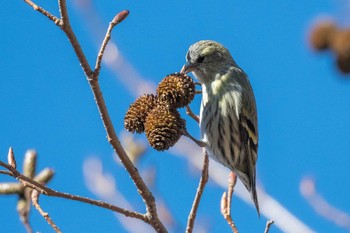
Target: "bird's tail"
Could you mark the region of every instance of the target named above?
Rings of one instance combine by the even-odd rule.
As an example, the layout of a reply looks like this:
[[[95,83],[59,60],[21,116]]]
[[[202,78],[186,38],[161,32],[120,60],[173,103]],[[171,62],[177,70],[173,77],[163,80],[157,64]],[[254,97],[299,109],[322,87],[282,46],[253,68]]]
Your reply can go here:
[[[253,199],[258,215],[260,219],[260,213],[258,199],[256,190],[255,181],[253,185],[252,183],[251,192],[251,198]]]
[[[249,174],[249,175],[240,171],[236,170],[236,173],[244,185],[250,193],[255,206],[259,217],[260,217],[260,212],[258,200],[256,188],[255,173],[253,174],[254,178]]]

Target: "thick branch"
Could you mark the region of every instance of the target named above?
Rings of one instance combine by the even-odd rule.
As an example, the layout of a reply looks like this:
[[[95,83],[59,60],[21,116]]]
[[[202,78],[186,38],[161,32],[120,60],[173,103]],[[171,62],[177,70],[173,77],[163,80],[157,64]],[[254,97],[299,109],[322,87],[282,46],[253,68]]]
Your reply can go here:
[[[198,186],[197,191],[191,210],[189,215],[187,224],[186,233],[190,233],[193,231],[194,223],[196,216],[196,215],[200,201],[202,195],[206,184],[208,180],[209,158],[208,160],[208,156],[207,153],[204,148],[204,156],[203,167],[200,181]]]
[[[132,163],[121,144],[116,134],[112,123],[110,118],[101,92],[98,81],[94,79],[88,81],[89,82],[102,120],[105,129],[107,133],[107,137],[108,141],[112,146],[114,150],[118,155],[125,168],[134,182],[137,187],[137,190],[142,197],[145,204],[147,208],[147,215],[151,224],[157,232],[167,232],[164,226],[160,221],[157,215],[156,210],[156,206],[154,198],[152,194],[140,176],[136,167]]]

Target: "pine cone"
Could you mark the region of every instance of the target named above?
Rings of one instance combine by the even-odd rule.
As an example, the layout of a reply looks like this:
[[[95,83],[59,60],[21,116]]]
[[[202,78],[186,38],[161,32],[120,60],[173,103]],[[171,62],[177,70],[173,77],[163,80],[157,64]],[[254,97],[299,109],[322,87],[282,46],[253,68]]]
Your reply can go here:
[[[156,105],[156,101],[157,97],[152,94],[148,94],[138,98],[133,104],[131,104],[124,118],[124,126],[126,130],[133,133],[135,132],[140,133],[144,132],[144,124],[146,120],[146,118],[149,113]]]
[[[158,84],[157,90],[158,100],[160,104],[168,106],[174,108],[179,108],[183,107],[187,105],[194,99],[195,91],[195,85],[193,81],[190,77],[185,74],[178,73],[174,73],[167,76]]]
[[[181,119],[179,112],[174,108],[170,109],[165,106],[159,105],[151,111],[147,117],[145,125],[145,129],[146,135],[150,145],[155,149],[159,151],[167,150],[175,144],[183,134],[185,127],[185,120]]]

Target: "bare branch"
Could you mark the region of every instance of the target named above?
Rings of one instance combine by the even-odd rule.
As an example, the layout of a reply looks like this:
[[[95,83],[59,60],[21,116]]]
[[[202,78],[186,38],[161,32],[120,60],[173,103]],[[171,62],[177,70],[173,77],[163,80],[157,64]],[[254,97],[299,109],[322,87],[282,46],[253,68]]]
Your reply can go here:
[[[93,78],[97,79],[98,78],[101,67],[101,64],[105,49],[108,43],[111,38],[111,34],[114,27],[121,22],[128,16],[129,12],[128,10],[123,10],[114,17],[114,18],[110,23],[106,33],[105,37],[103,41],[99,52],[97,58],[95,66],[95,69],[93,73]]]
[[[207,153],[205,149],[204,148],[203,157],[204,157],[202,173],[201,176],[194,201],[189,215],[187,224],[186,233],[191,233],[193,230],[196,215],[200,201],[202,195],[206,184],[208,180],[209,161]]]
[[[88,198],[70,194],[56,191],[45,186],[38,182],[23,175],[18,171],[11,166],[1,161],[0,162],[0,166],[4,167],[10,171],[9,175],[15,178],[21,182],[24,186],[29,187],[36,190],[45,195],[68,199],[82,202],[90,204],[117,212],[124,215],[128,217],[133,217],[144,221],[149,222],[148,218],[144,215],[137,212],[127,210],[110,204],[102,201],[95,200]]]
[[[63,25],[68,25],[66,26],[70,25],[68,14],[68,12],[66,4],[66,0],[58,0],[59,9],[61,20]]]
[[[237,179],[237,176],[232,172],[230,172],[229,177],[228,185],[228,189],[227,194],[225,191],[223,194],[221,201],[221,205],[220,209],[223,216],[231,228],[231,229],[234,233],[238,233],[237,227],[235,225],[231,215],[231,204],[232,196],[234,191],[234,187],[236,183]]]
[[[200,147],[206,147],[207,144],[204,142],[195,138],[187,132],[187,131],[186,129],[183,133],[183,135],[189,138],[194,142]]]
[[[60,229],[57,226],[53,221],[47,212],[44,212],[39,204],[38,199],[40,194],[37,190],[33,190],[31,196],[32,203],[34,206],[38,211],[44,218],[47,222],[57,233],[61,233]]]
[[[116,134],[105,104],[105,102],[100,89],[99,84],[96,80],[89,80],[90,85],[103,123],[107,134],[108,141],[112,146],[117,155],[132,179],[138,190],[137,190],[143,199],[146,205],[148,222],[152,225],[156,231],[161,232],[167,232],[164,226],[160,221],[156,211],[156,206],[154,198],[152,194],[142,179],[139,173],[132,163],[121,144]]]
[[[198,123],[199,123],[199,117],[193,113],[193,112],[189,106],[187,104],[186,107],[186,114],[188,115],[192,118]]]
[[[264,233],[268,233],[272,224],[274,223],[274,220],[268,220],[266,224],[266,227]]]
[[[60,26],[61,22],[61,20],[47,11],[41,7],[37,5],[30,0],[24,0],[27,4],[31,6],[34,10],[39,12],[55,23],[58,26]]]

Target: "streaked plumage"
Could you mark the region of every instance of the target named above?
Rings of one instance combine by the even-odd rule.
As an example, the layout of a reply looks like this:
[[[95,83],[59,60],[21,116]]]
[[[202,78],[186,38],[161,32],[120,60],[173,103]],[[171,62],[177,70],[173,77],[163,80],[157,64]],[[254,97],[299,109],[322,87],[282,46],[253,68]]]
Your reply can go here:
[[[235,62],[227,49],[215,41],[203,40],[191,45],[186,56],[187,63],[182,72],[193,72],[194,76],[202,83],[202,100],[200,114],[200,127],[202,140],[207,144],[206,148],[210,157],[229,168],[236,173],[251,194],[259,215],[259,208],[256,190],[256,167],[258,143],[257,111],[253,91],[246,74]]]

